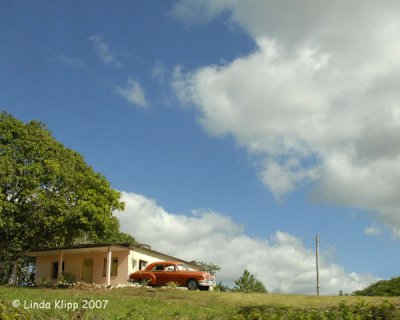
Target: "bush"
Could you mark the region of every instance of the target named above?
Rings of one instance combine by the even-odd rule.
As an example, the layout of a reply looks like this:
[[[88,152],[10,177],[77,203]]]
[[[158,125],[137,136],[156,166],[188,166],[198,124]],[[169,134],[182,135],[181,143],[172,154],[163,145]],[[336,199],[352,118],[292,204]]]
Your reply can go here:
[[[65,282],[71,284],[76,282],[76,278],[75,274],[66,272],[64,273],[63,273],[61,278],[59,279],[63,282]]]
[[[68,282],[61,278],[59,280],[57,279],[53,279],[43,278],[45,279],[40,279],[37,283],[37,284],[39,287],[52,288],[67,288],[72,286],[74,284]]]

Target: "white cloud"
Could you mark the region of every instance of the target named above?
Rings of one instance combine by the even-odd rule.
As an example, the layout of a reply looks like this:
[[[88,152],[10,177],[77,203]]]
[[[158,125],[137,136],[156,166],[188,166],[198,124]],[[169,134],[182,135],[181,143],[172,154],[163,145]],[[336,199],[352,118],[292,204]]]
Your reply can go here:
[[[364,232],[366,235],[375,236],[379,235],[383,232],[382,231],[379,227],[375,226],[372,226],[365,228]]]
[[[71,67],[77,71],[83,71],[81,70],[85,69],[85,64],[82,59],[74,57],[69,57],[63,54],[59,54],[55,56],[47,59],[49,60],[47,61],[54,62],[58,62]]]
[[[182,0],[176,2],[174,7],[172,11],[172,15],[178,18],[184,22],[188,25],[199,24],[209,22],[213,18],[226,10],[229,5],[229,1],[221,0],[216,0],[212,1],[204,0],[193,1],[189,0]]]
[[[140,83],[132,78],[129,78],[127,84],[125,88],[120,87],[116,87],[116,91],[129,102],[137,106],[142,108],[146,108],[148,107],[148,103],[145,96],[145,90],[141,87]]]
[[[157,61],[153,67],[152,70],[152,76],[153,80],[157,82],[158,85],[163,86],[164,86],[165,83],[166,71],[167,73],[166,68],[161,62]]]
[[[243,227],[235,223],[230,217],[208,210],[195,211],[190,216],[169,213],[154,201],[142,195],[132,193],[122,192],[126,207],[125,212],[115,214],[120,220],[122,231],[127,232],[135,236],[137,240],[152,245],[154,249],[188,260],[213,262],[221,266],[222,270],[218,275],[218,280],[227,283],[232,283],[241,276],[242,272],[246,268],[264,283],[270,292],[299,293],[315,293],[315,257],[313,249],[306,247],[301,240],[285,232],[278,231],[269,239],[257,239],[247,236],[244,232]],[[355,273],[348,273],[341,267],[329,261],[328,255],[321,252],[320,276],[321,280],[321,294],[336,294],[341,290],[349,293],[355,290],[366,286],[377,279],[371,275],[362,275]]]
[[[123,67],[122,66],[121,64],[117,59],[115,53],[111,52],[108,45],[104,42],[103,37],[102,35],[98,34],[90,37],[89,40],[93,42],[95,51],[101,61],[106,64],[112,66],[119,68]]]
[[[314,2],[310,8],[310,1],[244,1],[232,0],[210,1],[184,1],[178,2],[175,8],[176,17],[182,12],[190,11],[209,19],[223,12],[229,13],[231,23],[236,23],[249,33],[257,45],[257,50],[245,57],[238,58],[225,65],[213,65],[184,73],[180,67],[175,70],[174,90],[181,101],[195,106],[201,113],[199,121],[206,131],[215,136],[232,135],[240,145],[264,160],[259,176],[277,198],[308,183],[314,184],[313,199],[374,211],[400,237],[400,198],[397,193],[400,188],[400,93],[398,89],[400,78],[400,43],[397,39],[400,32],[400,3],[396,1],[354,1]]]

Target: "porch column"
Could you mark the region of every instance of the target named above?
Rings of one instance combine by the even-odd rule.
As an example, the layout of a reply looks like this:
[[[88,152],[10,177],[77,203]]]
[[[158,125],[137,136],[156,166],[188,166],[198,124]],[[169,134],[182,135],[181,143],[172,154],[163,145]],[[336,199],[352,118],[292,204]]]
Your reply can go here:
[[[108,247],[107,257],[106,272],[106,285],[110,285],[110,281],[111,267],[111,255],[112,257],[111,247]]]
[[[58,264],[58,272],[57,279],[60,279],[62,276],[62,268],[63,254],[63,250],[61,250],[59,251]]]

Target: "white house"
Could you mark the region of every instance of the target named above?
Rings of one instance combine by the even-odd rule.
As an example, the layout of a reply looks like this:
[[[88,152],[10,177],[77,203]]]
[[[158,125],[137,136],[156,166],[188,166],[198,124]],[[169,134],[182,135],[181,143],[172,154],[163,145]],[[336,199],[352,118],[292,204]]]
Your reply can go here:
[[[109,284],[126,284],[130,273],[143,269],[150,263],[158,261],[178,261],[184,263],[193,269],[199,269],[195,264],[152,250],[149,246],[140,244],[133,245],[123,244],[86,244],[66,247],[52,248],[29,252],[26,255],[36,257],[36,267],[35,282],[45,279],[57,279],[61,277],[63,273],[74,274],[76,281],[83,281],[88,283]]]

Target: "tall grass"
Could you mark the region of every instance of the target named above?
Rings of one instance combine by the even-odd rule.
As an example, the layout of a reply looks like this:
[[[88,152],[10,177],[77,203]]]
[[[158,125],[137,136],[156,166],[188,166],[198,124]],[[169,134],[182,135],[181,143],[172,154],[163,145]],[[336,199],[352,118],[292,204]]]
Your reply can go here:
[[[87,290],[79,289],[49,289],[0,287],[0,319],[10,320],[21,319],[159,319],[290,319],[400,319],[399,314],[400,302],[398,298],[368,297],[364,298],[352,297],[337,297],[261,294],[252,294],[225,292],[211,292],[189,291],[173,289],[132,288]],[[77,305],[77,309],[56,308],[53,302],[61,300]],[[29,303],[40,302],[50,302],[50,308],[29,308]],[[106,305],[103,303],[84,306],[84,301],[107,301]],[[17,299],[20,303],[20,307],[13,307],[12,304]],[[28,303],[28,308],[24,307],[23,303]]]

